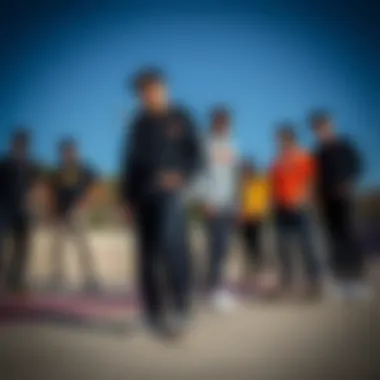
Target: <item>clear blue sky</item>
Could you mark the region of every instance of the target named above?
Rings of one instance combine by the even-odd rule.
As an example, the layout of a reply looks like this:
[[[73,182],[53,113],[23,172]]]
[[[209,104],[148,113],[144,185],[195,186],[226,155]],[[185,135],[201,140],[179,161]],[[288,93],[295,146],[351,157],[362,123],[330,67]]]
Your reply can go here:
[[[305,117],[310,108],[324,106],[334,111],[340,130],[352,135],[366,154],[367,168],[365,183],[379,183],[380,139],[379,48],[377,44],[378,24],[366,1],[361,1],[355,8],[346,3],[344,9],[334,2],[254,1],[248,6],[238,1],[209,3],[193,1],[191,6],[157,2],[154,7],[147,2],[82,2],[80,7],[69,1],[50,4],[42,2],[32,9],[27,5],[17,9],[10,5],[2,11],[1,48],[0,124],[1,150],[6,147],[9,130],[17,123],[26,123],[34,132],[35,155],[50,162],[55,160],[55,141],[64,135],[74,135],[79,139],[84,156],[105,173],[117,171],[119,145],[125,121],[135,108],[135,102],[125,85],[127,77],[140,65],[155,64],[165,69],[170,79],[173,98],[193,108],[200,125],[204,129],[208,109],[215,103],[226,102],[234,109],[236,134],[241,150],[266,165],[274,153],[273,132],[275,123],[285,119],[297,122],[304,145],[312,146],[312,138],[305,124]]]

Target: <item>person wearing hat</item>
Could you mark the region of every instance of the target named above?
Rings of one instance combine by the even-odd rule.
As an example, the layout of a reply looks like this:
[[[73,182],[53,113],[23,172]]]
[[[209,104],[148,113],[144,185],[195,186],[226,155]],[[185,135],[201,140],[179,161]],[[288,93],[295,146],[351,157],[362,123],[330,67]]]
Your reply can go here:
[[[187,241],[187,232],[184,202],[184,193],[201,164],[200,148],[193,118],[185,108],[173,104],[170,100],[165,77],[160,69],[153,68],[139,70],[131,82],[139,103],[139,109],[131,122],[125,146],[122,153],[123,157],[120,182],[120,198],[126,218],[136,227],[138,244],[139,288],[146,325],[154,332],[165,337],[180,336],[187,326],[191,311],[191,284],[190,257]]]

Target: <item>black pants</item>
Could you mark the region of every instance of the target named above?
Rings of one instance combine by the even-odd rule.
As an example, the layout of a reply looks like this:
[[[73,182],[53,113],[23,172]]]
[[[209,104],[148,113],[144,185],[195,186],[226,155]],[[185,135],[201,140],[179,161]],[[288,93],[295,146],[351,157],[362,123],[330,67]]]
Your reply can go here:
[[[302,259],[309,282],[319,281],[320,273],[320,265],[315,247],[313,243],[312,232],[312,226],[308,215],[305,211],[280,208],[277,208],[274,214],[277,239],[277,246],[281,268],[281,277],[284,285],[289,285],[293,279],[291,243],[291,239],[295,238],[298,244]]]
[[[352,226],[352,203],[350,198],[326,197],[322,199],[321,205],[324,224],[330,248],[330,261],[333,272],[338,278],[356,278],[361,276],[363,271],[364,257],[363,252],[359,249]]]
[[[8,212],[3,212],[0,218],[0,282],[4,284],[8,289],[13,291],[22,290],[25,285],[25,274],[28,255],[30,246],[29,242],[30,230],[29,218],[24,213]],[[11,249],[9,259],[9,265],[5,269],[4,260],[4,248],[5,238],[9,236],[11,239]]]
[[[247,274],[253,273],[251,271],[257,270],[261,268],[263,259],[262,255],[261,238],[262,221],[248,220],[241,225],[241,234],[244,247],[245,259],[245,266],[247,270]]]
[[[139,214],[137,218],[137,229],[139,244],[139,271],[141,296],[143,305],[147,318],[153,322],[160,318],[165,310],[165,303],[168,302],[174,311],[180,313],[188,313],[190,306],[190,260],[186,236],[185,215],[183,206],[178,196],[174,195],[165,195],[149,201],[139,208]]]
[[[221,212],[207,220],[208,239],[209,259],[209,263],[207,279],[207,287],[209,291],[213,291],[222,285],[224,270],[224,265],[227,258],[232,228],[233,224],[233,220],[230,213],[226,212]]]

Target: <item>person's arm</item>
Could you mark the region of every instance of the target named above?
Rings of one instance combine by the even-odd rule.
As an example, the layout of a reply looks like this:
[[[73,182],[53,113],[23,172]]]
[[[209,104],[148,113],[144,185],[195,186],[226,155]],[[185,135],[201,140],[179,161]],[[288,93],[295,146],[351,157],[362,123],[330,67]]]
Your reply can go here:
[[[33,212],[37,211],[42,205],[44,196],[43,179],[43,172],[42,168],[39,164],[32,162],[29,167],[29,180],[28,187],[25,200],[27,209]]]
[[[83,211],[86,211],[94,205],[98,200],[98,185],[100,184],[99,177],[96,172],[96,171],[91,168],[87,167],[83,169],[84,183],[84,189],[82,197],[78,201],[77,208]]]
[[[187,182],[191,181],[194,177],[202,168],[204,159],[200,141],[196,125],[192,117],[188,113],[184,113],[183,118],[185,119],[186,127],[186,136],[184,149],[185,159],[184,176],[184,180]]]
[[[124,139],[121,155],[122,155],[120,177],[118,195],[119,200],[122,205],[129,208],[134,204],[137,199],[139,190],[138,186],[142,176],[141,161],[139,158],[141,154],[141,147],[140,143],[142,138],[142,126],[140,120],[134,120],[131,124],[127,135]]]
[[[6,183],[7,170],[6,169],[6,163],[5,159],[2,158],[0,161],[0,196],[3,196],[4,192],[4,188]]]
[[[349,195],[352,191],[355,183],[358,179],[362,173],[363,169],[363,162],[358,150],[354,144],[348,140],[343,141],[343,153],[344,157],[342,159],[344,163],[344,167],[341,175],[338,187],[336,190],[338,195],[345,197]]]
[[[345,158],[346,166],[346,171],[344,180],[351,183],[355,181],[359,178],[362,173],[363,169],[363,161],[358,149],[351,141],[346,141],[345,144],[345,150],[344,148],[346,159]]]

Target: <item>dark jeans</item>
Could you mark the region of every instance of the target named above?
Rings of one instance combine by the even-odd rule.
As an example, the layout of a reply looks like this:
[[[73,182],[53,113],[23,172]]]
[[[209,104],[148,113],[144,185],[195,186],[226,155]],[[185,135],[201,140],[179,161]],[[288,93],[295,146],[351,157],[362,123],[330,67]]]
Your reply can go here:
[[[91,250],[91,246],[87,238],[84,222],[80,218],[76,218],[75,215],[65,215],[58,218],[54,226],[52,246],[51,249],[51,255],[53,274],[53,279],[56,281],[61,281],[64,277],[64,251],[66,240],[71,237],[78,251],[79,263],[86,282],[88,284],[97,282],[97,277],[95,261]]]
[[[226,259],[229,246],[229,241],[232,228],[232,217],[228,212],[218,214],[212,217],[207,221],[209,253],[209,263],[207,281],[207,286],[209,290],[215,290],[220,284],[224,266],[225,259]]]
[[[185,212],[180,198],[176,195],[162,195],[150,200],[140,207],[137,217],[137,228],[139,244],[139,273],[141,297],[145,311],[149,320],[153,322],[163,314],[166,300],[170,302],[175,312],[182,313],[190,312],[190,276],[191,272],[189,252],[187,242]]]
[[[354,232],[352,226],[352,207],[350,198],[327,198],[322,199],[321,206],[323,219],[326,232],[330,247],[330,258],[331,266],[335,276],[341,278],[348,278],[359,277],[363,274],[364,254],[360,249],[354,236]]]
[[[29,219],[25,213],[4,211],[0,215],[0,282],[5,284],[9,290],[22,290],[25,284],[25,273],[30,244],[29,240],[30,232],[30,226]],[[11,249],[9,259],[9,266],[5,269],[4,262],[4,246],[5,238],[9,235],[11,238]]]
[[[247,272],[250,273],[256,269],[260,269],[263,259],[262,255],[261,238],[262,222],[259,220],[248,220],[243,222],[241,226],[241,231],[242,239],[244,247],[244,251],[246,259],[246,264]]]
[[[291,210],[278,208],[274,213],[277,236],[277,240],[278,250],[281,268],[281,278],[284,285],[288,285],[293,281],[291,243],[291,239],[295,238],[300,251],[307,276],[310,282],[315,282],[319,280],[320,271],[320,267],[312,237],[312,228],[309,217],[306,212],[297,210]]]

